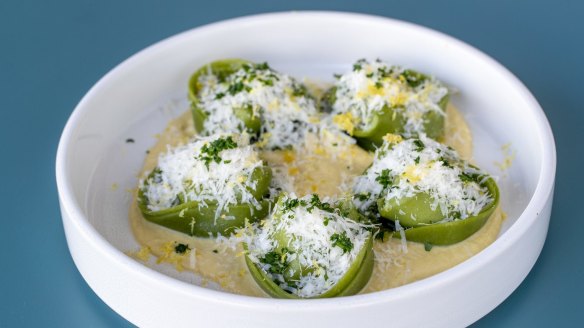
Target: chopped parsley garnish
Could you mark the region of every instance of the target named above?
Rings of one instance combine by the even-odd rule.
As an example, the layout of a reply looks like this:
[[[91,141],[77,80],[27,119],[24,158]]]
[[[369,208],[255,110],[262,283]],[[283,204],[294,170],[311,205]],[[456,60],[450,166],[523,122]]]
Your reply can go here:
[[[286,200],[285,200],[283,204],[283,209],[282,209],[284,212],[292,210],[299,205],[299,201],[300,200],[291,198]]]
[[[162,176],[161,176],[163,172],[162,171],[159,167],[156,167],[152,172],[149,177],[150,178],[152,179],[152,182],[157,183],[157,184],[162,182]]]
[[[389,69],[386,67],[379,67],[378,69],[378,73],[380,77],[385,78],[387,78],[391,76],[391,69]]]
[[[259,81],[263,84],[267,86],[273,86],[273,80],[269,79],[259,79]]]
[[[207,168],[208,169],[211,162],[221,163],[222,158],[218,155],[224,150],[237,148],[237,144],[230,135],[229,137],[221,138],[215,140],[210,143],[204,145],[201,149],[201,153],[197,159],[204,161]]]
[[[418,86],[423,83],[426,79],[426,78],[423,74],[410,70],[404,70],[402,74],[406,81],[410,87],[414,88]]]
[[[333,75],[335,79],[339,79],[343,76],[340,74],[336,73],[334,74]]]
[[[383,188],[387,188],[393,184],[393,180],[391,176],[390,175],[391,170],[387,169],[383,169],[380,173],[375,179]]]
[[[301,86],[294,84],[293,87],[293,91],[292,95],[296,97],[299,97],[306,96],[307,90],[303,87],[305,86]]]
[[[433,245],[432,244],[428,242],[424,242],[424,247],[425,251],[430,252],[433,247]]]
[[[213,251],[212,252],[217,254],[218,252],[218,250],[217,249],[213,249]]]
[[[334,209],[330,204],[326,202],[322,202],[317,194],[313,194],[311,199],[310,202],[310,207],[307,208],[307,210],[310,214],[314,208],[317,208],[324,211],[328,212],[332,212],[335,210]]]
[[[441,157],[437,160],[440,161],[443,165],[444,166],[448,168],[453,168],[452,164],[445,158],[443,157]]]
[[[459,177],[462,182],[472,182],[474,180],[472,176],[463,172],[464,173],[459,174]]]
[[[299,206],[306,207],[306,210],[311,214],[314,207],[327,212],[333,212],[334,208],[330,204],[326,202],[322,202],[317,194],[313,194],[311,198],[308,202],[306,200],[294,198],[290,198],[285,200],[282,205],[282,212],[286,212],[290,211]]]
[[[255,65],[255,68],[258,70],[270,70],[270,68],[267,62],[265,62]]]
[[[373,77],[374,73],[372,72],[365,75],[367,76],[365,77],[369,78]]]
[[[175,253],[179,254],[183,254],[187,251],[190,250],[189,246],[185,244],[179,243],[174,247]]]
[[[299,288],[298,287],[296,282],[292,281],[287,281],[286,283],[288,287],[295,289]],[[288,290],[286,290],[284,291],[290,294],[292,294],[292,292]]]
[[[382,88],[383,86],[382,82],[378,81],[375,83],[375,87],[378,89]]]
[[[420,160],[420,157],[419,156],[415,158],[414,162],[417,164],[419,164]]]
[[[257,76],[258,75],[254,72],[250,73],[252,74],[247,75],[247,81],[249,82],[253,82],[253,81]]]
[[[229,94],[233,96],[234,95],[244,90],[244,86],[243,82],[239,81],[229,85],[227,92],[228,90]]]
[[[273,72],[267,63],[261,63],[252,66],[247,64],[243,65],[242,68],[245,73],[244,75],[236,78],[228,87],[226,92],[233,96],[243,91],[251,92],[252,88],[248,84],[257,79],[261,83],[266,86],[273,86],[275,81],[279,80],[278,76]],[[216,95],[216,99],[220,99],[226,94],[220,93]]]
[[[421,140],[417,139],[413,141],[414,145],[418,148],[414,149],[419,152],[423,150],[425,147],[424,143]]]
[[[344,254],[345,253],[350,252],[353,248],[354,246],[350,239],[347,235],[346,232],[341,233],[343,234],[336,233],[332,235],[330,239],[332,242],[332,246],[334,247],[338,247],[342,249]]]
[[[366,193],[363,193],[355,194],[354,197],[359,200],[362,201],[368,200],[371,195],[371,193],[369,192]]]
[[[367,64],[367,63],[366,59],[362,58],[362,59],[357,60],[355,64],[353,66],[353,71],[355,71],[355,72],[359,71],[363,68],[363,64]]]
[[[287,264],[283,260],[282,255],[275,251],[269,251],[262,259],[261,257],[260,262],[264,263],[269,265],[268,272],[274,274],[283,274],[287,267]]]
[[[218,92],[220,93],[217,93],[215,99],[217,100],[222,99],[225,95],[226,94],[222,92]]]

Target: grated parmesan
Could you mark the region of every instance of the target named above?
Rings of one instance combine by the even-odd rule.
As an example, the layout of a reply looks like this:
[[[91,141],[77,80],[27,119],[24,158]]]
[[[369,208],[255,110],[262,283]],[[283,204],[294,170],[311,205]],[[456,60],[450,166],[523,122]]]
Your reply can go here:
[[[148,201],[147,207],[151,211],[158,211],[170,208],[179,204],[193,201],[198,202],[200,207],[207,206],[205,201],[214,201],[219,204],[214,218],[217,219],[222,211],[228,209],[230,205],[241,203],[253,204],[256,208],[260,207],[260,203],[249,190],[255,189],[256,181],[251,178],[254,171],[264,165],[255,147],[249,144],[249,136],[242,134],[238,136],[223,135],[207,137],[197,137],[192,141],[184,145],[173,148],[168,147],[167,152],[160,155],[158,159],[158,165],[152,174],[140,181],[140,187],[143,191]],[[220,155],[220,162],[202,160],[202,151],[204,147],[219,139],[232,137],[237,144],[237,148],[221,150]]]
[[[476,215],[494,200],[489,194],[487,188],[474,181],[463,181],[461,175],[480,175],[485,180],[488,176],[483,172],[460,159],[456,151],[431,139],[421,135],[419,139],[407,139],[402,141],[398,138],[394,138],[395,142],[388,142],[392,138],[387,138],[383,145],[376,151],[372,166],[361,176],[356,178],[353,190],[355,194],[364,196],[355,198],[354,203],[363,212],[371,216],[370,210],[380,198],[386,201],[393,199],[399,200],[405,197],[411,197],[418,193],[423,192],[431,196],[433,200],[431,206],[433,210],[439,208],[444,217],[444,221],[450,221]],[[378,179],[383,173],[387,174],[389,180],[392,181],[391,186],[384,186]]]
[[[303,143],[306,132],[316,132],[319,115],[315,102],[306,92],[305,87],[288,75],[279,73],[269,68],[266,63],[257,65],[246,65],[220,82],[214,74],[202,75],[198,80],[202,87],[199,94],[199,105],[204,111],[207,116],[204,122],[204,132],[210,134],[219,132],[226,133],[237,133],[246,130],[243,122],[234,115],[234,109],[243,108],[251,109],[254,117],[259,117],[261,121],[260,141],[258,143],[262,148],[271,149],[281,149],[298,145]]]
[[[285,290],[304,298],[314,297],[323,294],[335,285],[345,274],[365,244],[371,233],[365,229],[369,226],[354,221],[341,215],[338,210],[327,211],[316,207],[311,208],[311,199],[317,195],[308,195],[299,199],[292,194],[281,199],[276,206],[271,217],[255,227],[248,239],[249,250],[248,257],[255,263]],[[293,271],[280,274],[270,273],[271,264],[262,261],[266,254],[284,248],[293,251],[285,253],[283,260],[287,263],[298,261],[302,268],[308,268],[299,274],[299,279],[291,280],[284,277],[287,273],[290,276],[295,275]],[[349,251],[333,245],[332,239],[335,234],[344,234],[353,246]],[[301,201],[296,207],[285,209],[284,203],[291,200]],[[283,234],[287,237],[288,243],[284,245],[280,244],[283,240],[277,237]],[[323,199],[324,204],[329,199]]]
[[[332,105],[333,121],[350,133],[355,129],[367,130],[372,122],[373,113],[379,113],[386,107],[390,108],[404,115],[406,119],[404,130],[404,135],[408,137],[415,136],[424,132],[424,113],[435,112],[445,116],[445,113],[438,103],[448,94],[448,89],[433,77],[425,79],[414,87],[407,83],[403,73],[409,71],[399,66],[391,66],[379,60],[371,62],[363,59],[354,63],[353,70],[340,76],[334,86],[336,86],[335,101]]]

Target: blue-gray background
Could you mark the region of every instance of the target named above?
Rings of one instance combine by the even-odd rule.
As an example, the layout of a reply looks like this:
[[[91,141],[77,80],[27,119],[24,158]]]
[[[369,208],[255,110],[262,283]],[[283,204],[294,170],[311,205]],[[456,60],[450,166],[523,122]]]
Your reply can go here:
[[[498,60],[520,78],[538,99],[551,123],[556,138],[558,161],[555,201],[548,238],[540,258],[523,284],[500,306],[476,323],[477,327],[504,326],[578,326],[582,321],[584,285],[584,257],[582,253],[584,223],[579,200],[582,195],[582,132],[584,128],[583,100],[584,52],[584,2],[572,1],[329,1],[303,1],[289,2],[273,0],[255,1],[127,1],[123,0],[33,1],[1,0],[0,5],[0,95],[1,123],[0,199],[2,207],[0,230],[0,327],[42,326],[63,327],[113,327],[130,325],[101,301],[86,284],[76,269],[67,249],[60,216],[54,174],[54,164],[58,139],[68,117],[84,93],[103,75],[127,57],[149,45],[179,32],[211,22],[249,14],[302,9],[351,11],[385,16],[414,22],[449,34],[475,46]]]

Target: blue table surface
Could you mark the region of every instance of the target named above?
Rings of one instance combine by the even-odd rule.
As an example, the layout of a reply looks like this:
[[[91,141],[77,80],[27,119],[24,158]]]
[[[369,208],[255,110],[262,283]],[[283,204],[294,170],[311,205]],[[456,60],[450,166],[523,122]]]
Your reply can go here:
[[[67,248],[59,210],[54,171],[55,155],[60,134],[75,105],[97,80],[121,61],[147,46],[179,32],[208,23],[239,16],[266,12],[296,10],[334,10],[360,12],[406,20],[444,32],[475,46],[498,60],[520,78],[534,94],[544,109],[555,134],[558,156],[556,191],[550,229],[544,249],[534,268],[516,291],[498,307],[475,324],[475,327],[576,326],[582,322],[584,285],[584,258],[581,254],[584,219],[577,200],[584,195],[581,187],[584,183],[581,172],[583,147],[580,134],[584,128],[583,94],[584,58],[584,2],[572,1],[391,1],[212,1],[197,3],[193,1],[90,1],[32,1],[2,0],[0,4],[0,90],[2,160],[0,164],[1,179],[0,198],[4,212],[0,229],[0,327],[52,326],[57,327],[122,327],[131,325],[102,302],[83,280],[73,263]]]

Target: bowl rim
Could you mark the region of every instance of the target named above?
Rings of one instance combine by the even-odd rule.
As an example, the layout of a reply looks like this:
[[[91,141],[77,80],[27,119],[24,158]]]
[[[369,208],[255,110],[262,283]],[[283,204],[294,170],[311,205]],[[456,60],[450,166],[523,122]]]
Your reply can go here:
[[[317,311],[370,305],[423,293],[432,287],[456,280],[486,265],[510,247],[525,234],[544,208],[553,191],[556,167],[556,152],[553,134],[545,114],[535,98],[518,78],[494,59],[472,46],[444,33],[416,24],[392,18],[367,14],[332,11],[286,11],[253,15],[229,19],[196,27],[174,35],[153,44],[134,54],[113,68],[96,83],[82,98],[67,121],[59,142],[56,159],[56,180],[63,218],[67,217],[91,246],[132,274],[188,297],[237,306],[253,307],[257,309],[273,309],[275,305],[282,311]],[[477,254],[457,265],[438,274],[398,287],[378,292],[328,299],[287,300],[240,295],[211,289],[181,281],[154,270],[132,259],[111,244],[89,223],[81,207],[75,199],[71,182],[68,178],[66,160],[69,156],[70,137],[86,110],[86,105],[95,94],[117,76],[132,68],[132,63],[137,59],[180,42],[194,34],[203,34],[216,29],[233,29],[239,26],[259,23],[263,24],[299,18],[322,19],[341,19],[345,21],[397,25],[424,33],[447,42],[470,53],[505,77],[518,91],[536,120],[536,128],[541,150],[542,162],[536,187],[526,207],[513,225],[496,239],[493,243]]]

